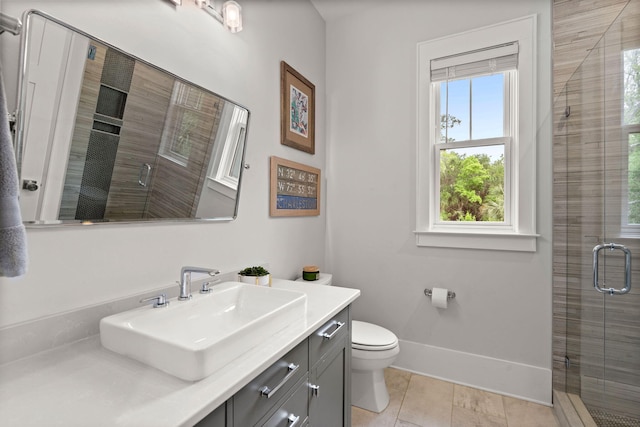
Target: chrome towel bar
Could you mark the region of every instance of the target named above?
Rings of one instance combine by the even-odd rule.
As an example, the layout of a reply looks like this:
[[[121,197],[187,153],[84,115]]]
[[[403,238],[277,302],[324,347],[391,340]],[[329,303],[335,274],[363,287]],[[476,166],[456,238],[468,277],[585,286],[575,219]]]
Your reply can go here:
[[[18,19],[5,14],[0,11],[0,33],[7,31],[14,35],[19,35],[21,31],[22,27],[22,22]]]

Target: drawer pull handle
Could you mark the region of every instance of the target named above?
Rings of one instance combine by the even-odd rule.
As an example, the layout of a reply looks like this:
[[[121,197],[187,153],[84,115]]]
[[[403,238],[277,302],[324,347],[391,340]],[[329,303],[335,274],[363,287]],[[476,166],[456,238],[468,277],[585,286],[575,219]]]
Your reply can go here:
[[[264,386],[259,389],[261,395],[267,397],[267,399],[271,398],[295,373],[299,369],[300,365],[295,365],[292,363],[287,366],[289,372],[277,386],[272,389],[271,390],[268,386]]]
[[[300,416],[295,416],[294,414],[290,414],[288,418],[287,418],[289,425],[289,427],[295,427],[298,423],[300,419]]]
[[[329,327],[325,329],[325,331],[320,335],[325,339],[331,340],[338,332],[346,323],[344,322],[340,322],[334,321]],[[337,325],[337,328],[330,334],[326,333],[326,330],[336,325]]]

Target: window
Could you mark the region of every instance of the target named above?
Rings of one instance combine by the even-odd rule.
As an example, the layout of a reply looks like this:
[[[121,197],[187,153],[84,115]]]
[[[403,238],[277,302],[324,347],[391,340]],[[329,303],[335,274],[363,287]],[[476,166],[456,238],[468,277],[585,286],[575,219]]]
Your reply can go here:
[[[640,49],[629,49],[623,51],[623,85],[623,97],[622,126],[623,144],[627,145],[627,168],[626,191],[623,191],[622,222],[622,234],[637,236],[640,232]]]
[[[226,195],[231,198],[235,198],[239,180],[240,170],[242,166],[244,143],[248,118],[248,111],[239,107],[228,104],[223,111],[221,123],[215,145],[213,159],[208,175],[208,181],[207,186],[212,189]]]
[[[535,69],[534,64],[535,16],[522,19],[419,44],[418,49],[419,73],[417,223],[416,235],[418,246],[458,247],[484,249],[536,251],[535,219]]]
[[[197,132],[201,122],[207,118],[202,110],[203,102],[203,92],[199,89],[188,85],[180,81],[175,80],[171,103],[169,109],[162,138],[161,154],[165,157],[185,167],[188,162],[192,144],[192,139]]]
[[[431,91],[435,98],[434,119],[440,124],[434,142],[435,167],[439,169],[435,183],[436,206],[440,207],[436,223],[459,222],[489,222],[500,224],[511,223],[511,202],[510,185],[511,158],[509,154],[513,139],[513,126],[511,118],[511,107],[515,90],[518,44],[512,43],[504,46],[493,47],[479,51],[431,61]]]

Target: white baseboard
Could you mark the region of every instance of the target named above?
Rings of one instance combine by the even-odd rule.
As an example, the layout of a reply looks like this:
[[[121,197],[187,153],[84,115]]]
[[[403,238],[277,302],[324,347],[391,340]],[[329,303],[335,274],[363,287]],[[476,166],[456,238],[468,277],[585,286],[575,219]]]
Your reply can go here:
[[[552,406],[552,370],[469,353],[462,352],[408,341],[400,340],[400,354],[392,366],[405,370],[459,384],[514,397],[545,405]]]

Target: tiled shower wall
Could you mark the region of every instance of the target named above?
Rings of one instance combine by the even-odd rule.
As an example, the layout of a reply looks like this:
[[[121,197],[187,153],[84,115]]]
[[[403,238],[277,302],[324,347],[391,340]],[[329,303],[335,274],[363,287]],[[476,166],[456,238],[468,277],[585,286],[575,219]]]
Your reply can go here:
[[[603,35],[630,0],[553,0],[553,38],[554,42],[553,63],[553,76],[554,100],[560,94],[567,82],[585,59],[593,47],[599,42]]]

